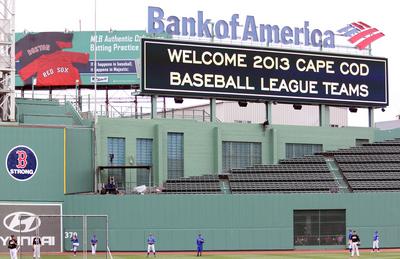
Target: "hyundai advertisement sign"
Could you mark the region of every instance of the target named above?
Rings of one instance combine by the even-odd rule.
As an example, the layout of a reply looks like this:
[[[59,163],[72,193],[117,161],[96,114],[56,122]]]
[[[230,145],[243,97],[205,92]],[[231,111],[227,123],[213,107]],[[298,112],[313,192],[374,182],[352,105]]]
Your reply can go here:
[[[20,246],[21,246],[22,252],[32,251],[32,241],[36,234],[40,236],[42,244],[41,251],[46,252],[60,252],[62,248],[61,244],[62,238],[62,218],[58,217],[44,216],[38,217],[38,215],[61,215],[62,211],[61,204],[22,203],[0,203],[0,253],[4,252],[8,252],[7,244],[11,235],[15,235]]]
[[[214,98],[232,100],[274,101],[293,103],[320,103],[333,105],[367,107],[384,107],[388,105],[388,60],[385,58],[358,56],[339,54],[239,46],[154,39],[142,39],[142,71],[141,86],[143,94],[167,96],[177,96],[199,98]]]

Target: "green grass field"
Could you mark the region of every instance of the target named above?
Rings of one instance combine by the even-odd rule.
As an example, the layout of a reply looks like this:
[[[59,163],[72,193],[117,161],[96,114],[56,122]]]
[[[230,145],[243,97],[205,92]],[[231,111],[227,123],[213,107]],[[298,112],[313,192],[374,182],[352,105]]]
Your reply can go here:
[[[282,259],[286,258],[291,259],[335,259],[352,258],[346,253],[330,253],[326,254],[320,253],[298,253],[294,252],[290,254],[229,254],[227,251],[227,254],[221,255],[213,255],[205,253],[201,258],[214,259],[262,259]],[[372,253],[363,251],[359,258],[367,259],[371,258],[388,259],[400,259],[400,253],[390,252]],[[156,258],[160,259],[161,258],[171,259],[176,258],[180,259],[199,258],[194,255],[172,254],[165,254],[159,253]],[[43,255],[42,258],[45,259],[81,259],[83,256],[57,255]],[[113,259],[129,259],[146,258],[146,256],[143,252],[143,255],[113,255]],[[99,256],[94,256],[88,255],[88,259],[105,259],[105,255]],[[11,257],[4,255],[0,255],[0,259],[8,259]],[[27,255],[23,255],[21,259],[33,258]],[[154,258],[152,255],[148,258]]]

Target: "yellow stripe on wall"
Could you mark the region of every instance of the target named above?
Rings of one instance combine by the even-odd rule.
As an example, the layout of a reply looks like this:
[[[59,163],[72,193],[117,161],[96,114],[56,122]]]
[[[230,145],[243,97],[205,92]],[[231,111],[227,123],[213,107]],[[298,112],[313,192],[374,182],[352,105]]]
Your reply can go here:
[[[64,128],[64,168],[63,166],[64,172],[64,193],[65,195],[67,191],[66,188],[66,128]]]

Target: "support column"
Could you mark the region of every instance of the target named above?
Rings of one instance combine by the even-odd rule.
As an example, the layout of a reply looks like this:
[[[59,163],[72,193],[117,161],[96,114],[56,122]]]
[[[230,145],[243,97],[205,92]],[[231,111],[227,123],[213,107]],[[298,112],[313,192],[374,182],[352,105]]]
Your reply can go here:
[[[265,102],[266,108],[266,115],[265,120],[268,121],[268,124],[271,124],[272,120],[272,103],[270,102]]]
[[[368,125],[369,127],[373,127],[375,126],[374,123],[375,125],[374,120],[374,109],[371,107],[369,107],[368,110],[368,123],[369,121]]]
[[[330,115],[329,106],[321,104],[320,106],[319,104],[319,126],[322,127],[329,127],[330,125]]]
[[[78,88],[78,106],[80,111],[82,111],[83,103],[81,92],[81,88]]]
[[[214,154],[213,159],[214,169],[213,173],[216,174],[222,172],[222,160],[218,158],[221,158],[223,154],[222,153],[222,140],[220,128],[216,127],[214,129]]]
[[[159,96],[155,95],[152,95],[151,98],[151,119],[156,119],[157,117],[157,97]]]
[[[211,98],[210,101],[210,122],[216,122],[216,100],[215,98]]]
[[[166,135],[167,135],[163,127],[159,124],[158,124],[154,126],[154,142],[155,147],[154,152],[153,154],[156,162],[153,166],[152,168],[153,184],[157,186],[158,185],[168,179],[166,155],[165,157],[164,153],[165,155],[167,151],[166,148],[167,144]]]
[[[106,87],[106,95],[105,104],[106,112],[105,110],[106,114],[107,119],[109,116],[109,98],[108,91],[108,87]]]
[[[274,128],[270,131],[271,133],[271,155],[272,161],[270,161],[274,164],[278,163],[278,133],[276,129]]]

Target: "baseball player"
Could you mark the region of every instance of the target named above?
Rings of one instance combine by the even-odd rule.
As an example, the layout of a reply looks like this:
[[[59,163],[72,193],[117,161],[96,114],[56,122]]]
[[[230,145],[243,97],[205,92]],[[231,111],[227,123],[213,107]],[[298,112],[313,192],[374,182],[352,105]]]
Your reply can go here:
[[[202,256],[203,246],[205,240],[204,239],[201,234],[199,234],[196,240],[197,248],[197,256]]]
[[[96,253],[96,250],[98,241],[95,234],[92,236],[91,242],[92,254],[93,255],[97,254]]]
[[[349,253],[351,254],[352,250],[351,239],[351,237],[353,233],[351,229],[350,228],[348,235],[348,242],[349,246],[348,244]]]
[[[151,250],[153,253],[155,258],[156,255],[156,253],[155,246],[156,240],[152,233],[150,233],[147,239],[147,258],[149,255]]]
[[[355,253],[358,257],[359,255],[359,251],[358,247],[360,244],[360,239],[356,232],[357,231],[353,231],[351,238],[352,251],[351,256],[353,257]]]
[[[76,234],[74,234],[71,239],[72,244],[72,248],[74,256],[76,256],[77,250],[79,246],[79,242],[78,238]]]
[[[33,251],[33,258],[40,258],[41,239],[40,238],[37,234],[32,241]]]
[[[375,231],[373,237],[373,248],[372,246],[373,250],[372,250],[374,253],[376,248],[378,253],[379,251],[380,253],[379,249],[379,236],[378,231]]]
[[[15,235],[11,235],[9,240],[8,242],[8,246],[10,254],[10,258],[13,259],[17,259],[17,249],[18,243],[16,238]]]

